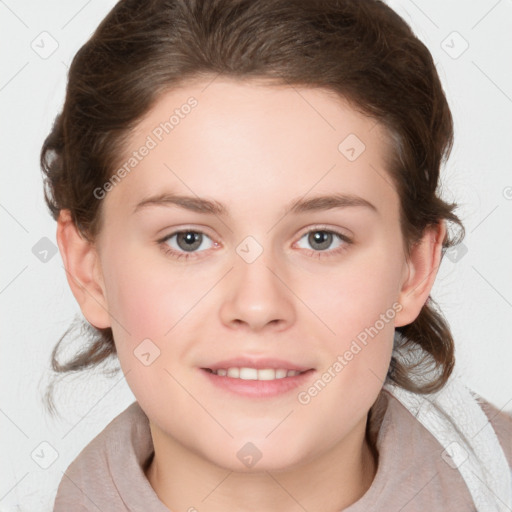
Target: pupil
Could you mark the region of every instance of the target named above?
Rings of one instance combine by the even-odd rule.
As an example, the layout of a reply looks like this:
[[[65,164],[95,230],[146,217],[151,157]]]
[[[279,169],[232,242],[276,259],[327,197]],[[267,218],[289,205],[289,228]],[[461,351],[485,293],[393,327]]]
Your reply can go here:
[[[331,245],[332,241],[332,234],[325,231],[317,231],[310,234],[309,239],[310,244],[314,247],[314,243],[319,245],[318,249],[327,249]]]

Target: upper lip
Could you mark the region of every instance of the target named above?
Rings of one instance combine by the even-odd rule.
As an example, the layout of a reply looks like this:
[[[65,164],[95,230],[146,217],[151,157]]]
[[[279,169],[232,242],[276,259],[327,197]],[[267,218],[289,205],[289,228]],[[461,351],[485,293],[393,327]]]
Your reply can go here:
[[[244,357],[239,357],[217,362],[203,367],[211,370],[226,369],[234,367],[242,368],[243,367],[259,369],[282,369],[293,370],[303,372],[312,369],[312,367],[297,364],[284,360],[272,358],[257,358],[259,359]]]

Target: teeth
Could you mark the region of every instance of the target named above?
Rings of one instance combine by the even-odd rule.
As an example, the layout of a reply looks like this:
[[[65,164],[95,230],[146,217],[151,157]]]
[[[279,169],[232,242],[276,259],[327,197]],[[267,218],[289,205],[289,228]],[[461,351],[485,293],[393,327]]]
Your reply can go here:
[[[243,380],[257,380],[259,376],[258,374],[258,370],[254,368],[240,368],[239,373],[239,378]]]
[[[215,374],[221,376],[226,376],[232,378],[238,378],[244,380],[272,380],[295,376],[300,374],[300,371],[283,369],[259,369],[244,367],[241,368],[235,367],[226,369],[210,370]]]
[[[260,380],[274,380],[277,378],[276,375],[276,371],[273,369],[259,369],[257,372],[257,379]]]
[[[240,376],[240,369],[235,367],[231,368],[230,367],[227,371],[227,376],[233,378],[239,378]]]

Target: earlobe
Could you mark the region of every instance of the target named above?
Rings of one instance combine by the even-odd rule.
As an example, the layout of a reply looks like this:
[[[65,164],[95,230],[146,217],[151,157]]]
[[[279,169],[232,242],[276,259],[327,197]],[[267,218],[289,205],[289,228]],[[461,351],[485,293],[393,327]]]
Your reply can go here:
[[[105,328],[111,326],[102,274],[98,255],[95,247],[80,234],[71,217],[69,210],[61,210],[57,223],[57,241],[66,272],[67,279],[72,292],[88,322],[97,328]]]
[[[442,255],[442,246],[446,233],[446,225],[444,221],[440,221],[440,223],[426,228],[422,238],[411,250],[410,260],[406,263],[405,274],[398,301],[402,305],[402,309],[396,316],[395,327],[400,327],[412,323],[418,316],[428,298],[436,278]]]

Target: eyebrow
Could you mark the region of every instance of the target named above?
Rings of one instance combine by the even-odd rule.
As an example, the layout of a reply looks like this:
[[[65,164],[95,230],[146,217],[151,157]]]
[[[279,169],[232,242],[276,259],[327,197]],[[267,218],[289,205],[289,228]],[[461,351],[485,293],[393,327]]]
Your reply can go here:
[[[137,212],[152,206],[178,206],[187,210],[198,213],[225,216],[229,215],[227,207],[220,202],[197,197],[181,195],[167,192],[148,197],[139,202],[135,207],[133,213]],[[378,214],[379,212],[375,205],[362,197],[350,194],[332,194],[316,196],[309,199],[299,198],[294,200],[284,208],[283,215],[290,213],[301,213],[317,211],[324,211],[337,208],[356,207],[365,207]]]

